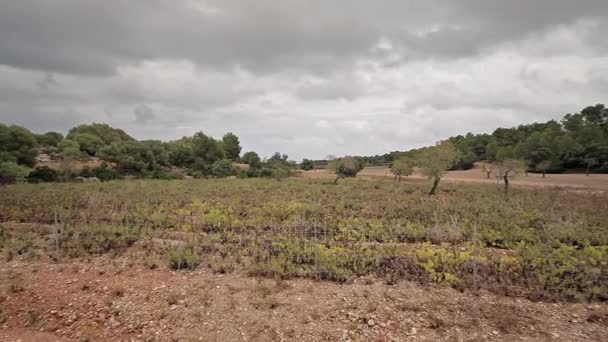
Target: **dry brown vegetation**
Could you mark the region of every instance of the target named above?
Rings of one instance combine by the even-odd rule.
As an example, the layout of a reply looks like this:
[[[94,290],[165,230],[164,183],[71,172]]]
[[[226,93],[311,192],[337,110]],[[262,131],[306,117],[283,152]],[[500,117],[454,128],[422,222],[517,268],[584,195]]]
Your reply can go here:
[[[587,176],[582,173],[549,174],[543,179],[542,174],[528,173],[528,176],[521,174],[515,176],[512,180],[513,185],[531,187],[535,186],[558,187],[604,191],[608,191],[608,174],[594,174]],[[482,168],[480,163],[475,168],[468,170],[449,171],[443,178],[443,180],[492,184],[498,183],[494,174],[488,179]],[[391,174],[389,167],[366,167],[357,175],[360,177],[378,177],[391,179],[395,176]],[[323,169],[307,171],[300,171],[297,175],[307,178],[324,178],[333,177],[333,174]],[[421,174],[417,173],[408,177],[414,179],[426,179]]]
[[[1,293],[0,340],[194,340],[377,341],[554,339],[559,340],[601,340],[608,332],[605,302],[608,298],[608,201],[604,193],[543,188],[537,189],[514,188],[507,198],[497,185],[444,183],[434,198],[425,197],[429,181],[415,178],[399,183],[386,179],[347,179],[333,186],[331,180],[291,179],[284,180],[240,179],[167,181],[122,181],[88,184],[15,185],[4,188],[0,201]]]

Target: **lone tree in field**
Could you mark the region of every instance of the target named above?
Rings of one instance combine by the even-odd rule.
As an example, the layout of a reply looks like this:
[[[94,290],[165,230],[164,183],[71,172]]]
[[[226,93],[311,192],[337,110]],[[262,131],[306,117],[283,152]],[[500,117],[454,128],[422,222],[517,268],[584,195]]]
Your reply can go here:
[[[482,170],[485,175],[486,175],[487,179],[490,179],[491,174],[493,171],[493,166],[490,164],[484,164]]]
[[[394,161],[391,167],[391,172],[400,183],[402,175],[406,177],[413,174],[413,163],[408,159],[404,157],[400,157]]]
[[[536,165],[536,169],[542,172],[542,178],[545,178],[547,170],[552,166],[552,162],[549,160],[544,160],[542,161]]]
[[[359,160],[351,156],[347,156],[342,158],[331,160],[328,166],[329,170],[334,172],[337,176],[333,183],[337,184],[338,180],[342,178],[351,177],[356,177],[359,171],[363,170],[363,164]]]
[[[417,159],[417,164],[421,169],[422,173],[433,180],[433,184],[428,196],[433,196],[435,193],[442,176],[451,168],[458,157],[458,152],[452,143],[448,141],[444,141],[435,146],[424,150],[419,155]]]
[[[516,159],[505,159],[498,162],[498,176],[503,179],[504,185],[504,193],[507,194],[509,190],[509,178],[516,174],[520,172],[524,172],[527,166],[525,161]]]

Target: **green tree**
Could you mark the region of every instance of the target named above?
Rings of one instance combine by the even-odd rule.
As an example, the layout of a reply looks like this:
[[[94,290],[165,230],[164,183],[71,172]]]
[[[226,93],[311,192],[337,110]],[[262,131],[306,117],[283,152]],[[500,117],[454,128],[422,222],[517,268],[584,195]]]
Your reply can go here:
[[[66,137],[66,138],[73,139],[75,135],[82,134],[90,134],[99,138],[106,144],[111,144],[116,142],[120,142],[133,141],[135,140],[122,130],[112,127],[107,124],[101,123],[95,123],[91,124],[77,126],[71,129]]]
[[[82,153],[81,152],[79,143],[73,140],[66,138],[61,141],[58,145],[59,151],[60,151],[60,155],[64,158],[71,158],[76,159],[82,157]]]
[[[498,176],[503,180],[504,186],[504,193],[508,194],[510,182],[509,181],[511,177],[518,173],[523,172],[526,168],[526,164],[524,160],[510,159],[508,158],[497,161],[498,172]]]
[[[170,164],[180,167],[190,167],[194,164],[193,141],[192,137],[185,137],[179,140],[170,142],[166,144],[166,148],[168,152],[168,159]]]
[[[137,141],[119,141],[111,144],[100,149],[97,155],[104,160],[116,163],[119,171],[127,173],[140,172],[147,169],[152,169],[155,164],[154,154],[143,144]]]
[[[38,140],[39,145],[50,147],[57,147],[60,142],[63,138],[63,136],[61,133],[53,132],[46,132],[48,133],[41,134],[36,136],[37,142]]]
[[[141,142],[152,155],[154,160],[154,162],[150,169],[156,169],[160,166],[170,166],[169,159],[168,145],[158,140],[146,140]]]
[[[363,163],[355,157],[347,156],[342,158],[331,160],[328,166],[328,169],[336,174],[336,179],[334,180],[334,184],[337,184],[338,180],[342,178],[351,177],[355,177],[363,168]]]
[[[390,170],[395,175],[395,179],[398,179],[399,183],[401,180],[402,175],[406,177],[413,174],[414,168],[412,161],[405,157],[401,157],[395,160],[394,160]]]
[[[222,146],[225,153],[226,158],[234,161],[238,161],[240,156],[241,148],[239,138],[234,134],[230,132],[224,135],[222,139]]]
[[[453,144],[447,141],[443,141],[435,146],[425,149],[418,155],[417,164],[421,169],[422,173],[431,179],[433,179],[433,184],[428,196],[433,196],[435,193],[441,178],[446,174],[448,169],[451,168],[458,157],[457,151]]]
[[[202,132],[197,132],[193,137],[192,144],[192,148],[194,159],[194,163],[193,167],[204,175],[207,175],[211,173],[211,165],[218,160],[223,159],[225,155],[220,143],[213,138],[206,135]]]
[[[312,160],[307,159],[303,159],[300,165],[300,168],[303,170],[311,170],[314,168],[314,164]]]
[[[37,167],[28,174],[27,178],[28,182],[34,183],[43,182],[56,182],[59,178],[58,173],[53,169],[47,166],[40,166],[42,167]]]
[[[38,151],[36,147],[37,143],[35,135],[28,130],[22,127],[14,125],[8,126],[0,124],[0,152],[2,160],[14,160],[18,164],[32,167],[35,164]]]
[[[2,162],[0,165],[0,185],[11,184],[20,182],[24,182],[30,171],[29,168],[26,167],[13,162]]]
[[[71,135],[70,139],[78,143],[81,151],[91,156],[95,156],[98,150],[105,145],[104,141],[99,137],[95,135],[88,133],[76,133],[78,134]]]
[[[250,169],[258,169],[263,165],[259,156],[256,152],[250,151],[251,152],[246,152],[241,159],[242,159],[242,161],[250,166]]]
[[[214,176],[219,177],[223,177],[232,176],[236,174],[236,170],[233,164],[233,161],[229,159],[223,159],[217,161],[212,164],[211,168],[211,172]]]

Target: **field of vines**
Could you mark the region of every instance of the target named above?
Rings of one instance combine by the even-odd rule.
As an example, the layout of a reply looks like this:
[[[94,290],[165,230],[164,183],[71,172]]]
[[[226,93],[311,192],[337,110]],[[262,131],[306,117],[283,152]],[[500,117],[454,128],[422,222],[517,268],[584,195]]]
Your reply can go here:
[[[386,180],[347,179],[334,186],[328,180],[306,179],[269,180],[265,179],[219,179],[174,181],[146,180],[91,183],[20,184],[0,188],[0,246],[4,260],[46,260],[59,263],[75,258],[86,259],[102,255],[127,258],[151,268],[169,267],[180,273],[206,267],[216,272],[245,272],[252,276],[283,278],[299,277],[344,282],[363,276],[374,277],[393,284],[401,280],[450,286],[466,291],[482,289],[510,296],[522,296],[538,300],[599,301],[608,300],[608,195],[547,188],[516,188],[506,197],[500,187],[486,184],[442,184],[439,192],[433,199],[426,196],[429,184],[421,180],[397,183]]]

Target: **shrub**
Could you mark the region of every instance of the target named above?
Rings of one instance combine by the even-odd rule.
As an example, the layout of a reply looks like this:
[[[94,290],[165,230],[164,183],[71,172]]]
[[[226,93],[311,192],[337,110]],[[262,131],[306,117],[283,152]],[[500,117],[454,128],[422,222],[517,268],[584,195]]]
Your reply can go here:
[[[227,159],[223,159],[217,161],[212,164],[211,168],[211,172],[214,176],[219,177],[224,177],[231,176],[236,174],[236,171],[234,166],[232,160]]]
[[[13,162],[4,162],[0,164],[0,185],[7,184],[12,184],[21,182],[25,181],[29,173],[29,168],[19,165]]]
[[[43,166],[36,168],[30,172],[27,178],[29,182],[33,183],[44,182],[56,182],[59,178],[58,173],[54,170],[47,166]]]
[[[168,253],[168,259],[170,268],[174,270],[180,270],[184,269],[193,270],[200,264],[201,259],[199,254],[197,250],[192,246],[174,246],[169,249]]]
[[[115,170],[111,169],[107,167],[107,164],[103,163],[102,164],[102,165],[96,167],[91,170],[91,173],[93,177],[97,177],[99,180],[104,181],[108,181],[117,179],[121,179],[123,178],[121,174]]]

